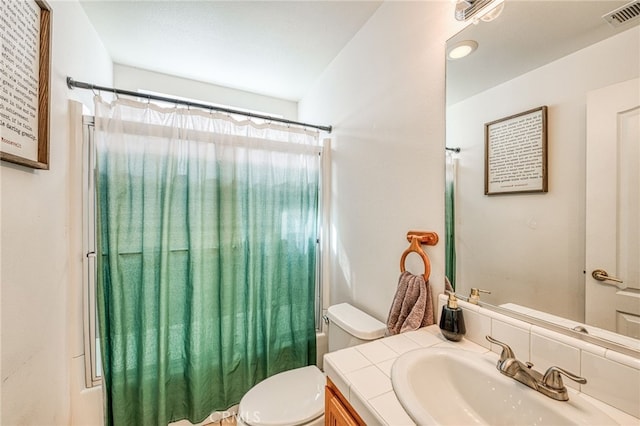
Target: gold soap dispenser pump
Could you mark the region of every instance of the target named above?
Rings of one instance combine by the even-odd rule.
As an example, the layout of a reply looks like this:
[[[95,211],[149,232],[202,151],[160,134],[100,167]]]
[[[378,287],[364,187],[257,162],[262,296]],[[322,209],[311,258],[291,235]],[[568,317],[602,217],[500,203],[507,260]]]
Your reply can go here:
[[[454,292],[449,292],[447,304],[443,306],[439,324],[439,328],[446,339],[453,341],[460,341],[466,332],[463,314],[463,310],[458,306],[457,299]]]
[[[475,304],[477,305],[480,299],[480,293],[491,294],[491,292],[487,290],[484,290],[476,288],[471,288],[470,294],[468,300],[469,303]]]

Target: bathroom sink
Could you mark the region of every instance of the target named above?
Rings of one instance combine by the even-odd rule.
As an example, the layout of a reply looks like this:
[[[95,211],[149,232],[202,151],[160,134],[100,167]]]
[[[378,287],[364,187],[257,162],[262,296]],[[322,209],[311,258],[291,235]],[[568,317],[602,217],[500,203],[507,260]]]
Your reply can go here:
[[[393,365],[391,375],[393,388],[399,400],[411,418],[419,425],[607,425],[614,425],[616,422],[577,393],[570,391],[570,401],[556,401],[500,373],[496,368],[496,359],[487,356],[459,349],[441,348],[426,348],[408,352],[400,356]]]

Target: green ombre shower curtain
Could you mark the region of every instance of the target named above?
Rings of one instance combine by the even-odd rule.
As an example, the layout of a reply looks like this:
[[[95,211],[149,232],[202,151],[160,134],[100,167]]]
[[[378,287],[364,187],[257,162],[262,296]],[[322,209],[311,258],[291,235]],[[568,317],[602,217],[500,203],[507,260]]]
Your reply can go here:
[[[445,275],[455,291],[456,275],[456,259],[455,236],[455,181],[457,164],[457,160],[452,153],[447,151],[446,156],[445,206],[445,257],[446,261],[445,268]]]
[[[105,420],[108,425],[162,425],[185,418],[196,424],[216,410],[224,410],[237,403],[245,392],[258,381],[281,371],[315,363],[314,295],[317,229],[320,150],[317,133],[274,125],[258,126],[247,120],[238,121],[226,115],[182,108],[165,109],[145,103],[121,99],[109,104],[97,97],[95,131],[98,228],[98,303],[105,397]]]

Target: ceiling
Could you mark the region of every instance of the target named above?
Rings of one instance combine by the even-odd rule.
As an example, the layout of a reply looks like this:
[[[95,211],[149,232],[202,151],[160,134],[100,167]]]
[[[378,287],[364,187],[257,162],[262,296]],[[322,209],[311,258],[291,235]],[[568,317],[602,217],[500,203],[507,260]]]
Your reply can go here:
[[[193,1],[181,0],[79,0],[82,6],[115,63],[294,101],[301,99],[324,70],[381,5],[383,1],[339,0],[270,1],[210,0]],[[447,102],[451,104],[626,29],[629,25],[613,28],[602,19],[602,15],[624,4],[630,0],[578,0],[530,1],[506,0],[501,15],[493,21],[470,25],[449,40],[448,44],[465,39],[475,39],[479,45],[478,50],[465,59],[447,62]]]
[[[188,1],[181,0],[165,1],[122,1],[80,0],[81,5],[115,63],[295,101],[301,99],[323,71],[373,14],[382,2],[376,1]]]
[[[491,22],[480,22],[476,25],[470,25],[447,42],[447,47],[463,40],[475,40],[478,44],[477,50],[465,58],[447,61],[447,103],[452,104],[527,72],[637,25],[639,20],[635,19],[619,27],[615,28],[607,23],[601,16],[629,2],[629,0],[605,0],[525,1],[507,0],[499,17]]]

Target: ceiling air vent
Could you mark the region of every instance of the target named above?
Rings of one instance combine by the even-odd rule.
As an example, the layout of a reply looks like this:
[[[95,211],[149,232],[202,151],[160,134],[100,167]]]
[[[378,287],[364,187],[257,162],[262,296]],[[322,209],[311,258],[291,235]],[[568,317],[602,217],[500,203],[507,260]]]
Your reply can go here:
[[[614,27],[618,27],[628,22],[633,20],[637,20],[640,15],[640,0],[634,0],[627,4],[603,16],[603,17],[608,23]]]
[[[456,20],[461,21],[466,21],[474,16],[487,5],[493,2],[493,0],[458,0],[456,3],[455,12],[455,16]]]

